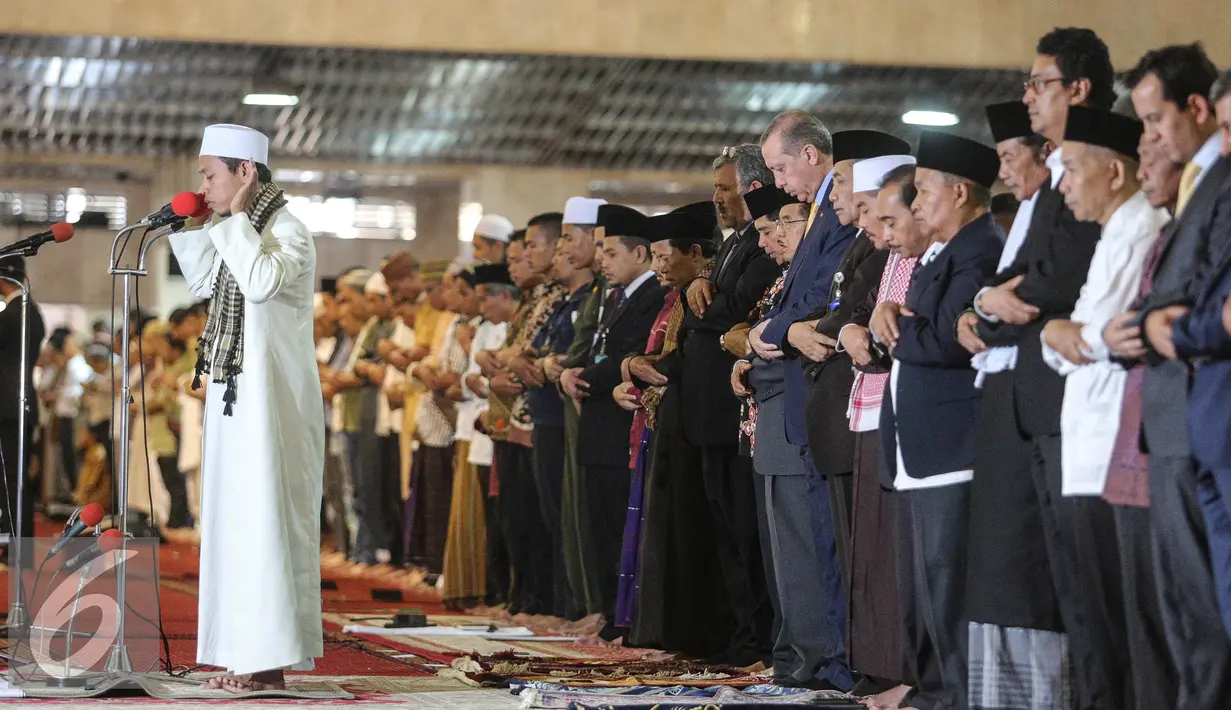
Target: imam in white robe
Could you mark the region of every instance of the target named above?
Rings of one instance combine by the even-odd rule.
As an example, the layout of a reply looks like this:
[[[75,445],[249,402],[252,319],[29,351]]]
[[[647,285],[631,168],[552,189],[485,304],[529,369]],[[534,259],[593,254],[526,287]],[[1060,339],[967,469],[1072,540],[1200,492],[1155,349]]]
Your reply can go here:
[[[1066,379],[1061,417],[1062,491],[1065,496],[1099,496],[1103,492],[1118,430],[1127,374],[1124,368],[1110,359],[1111,354],[1102,337],[1103,330],[1113,317],[1127,310],[1137,296],[1146,257],[1168,218],[1166,210],[1152,208],[1143,192],[1139,191],[1114,212],[1104,227],[1091,262],[1086,280],[1069,320],[1082,324],[1081,335],[1092,363],[1076,366],[1043,342],[1042,353],[1045,362]]]
[[[316,258],[312,235],[305,225],[283,208],[273,215],[264,236],[254,230],[246,214],[235,215],[205,228],[174,235],[169,239],[193,295],[209,298],[219,266],[225,261],[245,298],[244,351],[232,416],[223,416],[225,386],[207,386],[203,428],[201,558],[197,662],[226,668],[237,675],[281,668],[308,670],[323,653],[320,583],[319,513],[321,508],[325,442],[323,404],[313,341],[313,298]]]

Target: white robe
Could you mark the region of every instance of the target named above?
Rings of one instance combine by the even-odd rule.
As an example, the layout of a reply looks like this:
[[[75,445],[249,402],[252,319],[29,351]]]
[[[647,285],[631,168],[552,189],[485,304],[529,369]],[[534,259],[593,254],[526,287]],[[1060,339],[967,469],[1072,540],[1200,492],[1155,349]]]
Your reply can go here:
[[[1103,491],[1118,432],[1127,372],[1112,359],[1101,333],[1113,317],[1127,310],[1137,295],[1146,257],[1167,219],[1166,211],[1151,207],[1143,192],[1139,191],[1114,212],[1103,229],[1089,268],[1087,278],[1069,320],[1083,324],[1081,335],[1094,363],[1074,365],[1043,342],[1042,353],[1044,361],[1055,371],[1066,378],[1061,417],[1062,491],[1065,496],[1099,496]]]
[[[311,232],[284,208],[276,212],[264,237],[253,229],[247,215],[236,215],[205,229],[172,235],[171,244],[193,295],[209,298],[219,264],[225,261],[245,297],[243,371],[238,377],[233,416],[223,416],[225,386],[207,386],[203,431],[201,559],[197,663],[221,666],[239,675],[280,668],[312,669],[314,657],[324,656],[320,587],[319,527],[325,447],[323,405],[313,342],[313,298],[316,258]]]

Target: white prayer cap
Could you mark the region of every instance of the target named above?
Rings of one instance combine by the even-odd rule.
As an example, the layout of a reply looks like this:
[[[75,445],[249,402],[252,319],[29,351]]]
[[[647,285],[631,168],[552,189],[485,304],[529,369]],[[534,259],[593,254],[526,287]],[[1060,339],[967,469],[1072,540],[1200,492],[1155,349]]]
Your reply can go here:
[[[366,269],[360,268],[343,273],[338,279],[338,286],[352,290],[361,291],[365,289],[372,272]]]
[[[245,160],[268,165],[269,139],[259,131],[244,126],[229,124],[217,124],[206,127],[204,132],[201,146],[200,155]]]
[[[606,200],[599,198],[578,197],[570,197],[566,202],[563,214],[563,223],[578,225],[593,225],[598,223],[598,208],[602,205],[607,204]]]
[[[380,271],[376,271],[370,276],[365,285],[364,290],[365,294],[379,295],[384,296],[388,295],[388,286],[385,278]]]
[[[475,235],[503,243],[508,243],[514,230],[512,222],[503,216],[496,214],[490,214],[482,216],[474,231]]]
[[[859,161],[853,164],[852,192],[856,193],[874,191],[879,189],[885,176],[894,169],[903,165],[914,165],[917,161],[912,155],[889,155]]]

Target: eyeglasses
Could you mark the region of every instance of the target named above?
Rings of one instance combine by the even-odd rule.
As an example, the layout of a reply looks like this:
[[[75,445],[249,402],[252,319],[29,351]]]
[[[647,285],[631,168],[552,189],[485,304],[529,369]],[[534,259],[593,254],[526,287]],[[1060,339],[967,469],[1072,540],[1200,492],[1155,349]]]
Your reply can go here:
[[[780,219],[775,221],[774,226],[779,229],[785,229],[787,225],[806,222],[809,220],[801,218],[802,219],[788,220],[782,220]]]
[[[1062,77],[1045,78],[1043,77],[1031,77],[1023,83],[1024,91],[1029,92],[1033,90],[1036,93],[1041,93],[1050,83],[1057,82],[1065,82]]]

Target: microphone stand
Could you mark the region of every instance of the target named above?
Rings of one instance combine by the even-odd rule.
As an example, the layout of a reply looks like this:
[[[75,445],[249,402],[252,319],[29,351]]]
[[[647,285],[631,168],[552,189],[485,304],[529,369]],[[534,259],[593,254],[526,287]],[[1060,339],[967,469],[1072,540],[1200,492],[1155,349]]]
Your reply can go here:
[[[8,632],[11,639],[15,630],[18,636],[26,632],[29,621],[25,600],[22,560],[25,481],[26,476],[25,463],[26,459],[28,399],[29,315],[30,289],[21,279],[0,275],[0,279],[16,285],[22,292],[20,342],[20,351],[18,434],[18,453],[15,465],[17,479],[16,492],[16,501],[9,501],[15,506],[10,521],[12,533],[9,539],[11,569],[16,570],[16,593],[10,603],[6,623],[2,628]],[[31,257],[37,253],[39,247],[35,246],[22,252],[6,255],[0,258],[10,258],[14,256]]]

